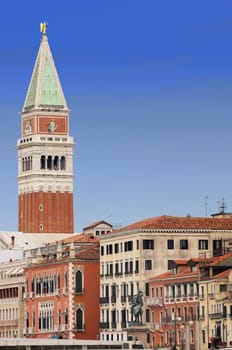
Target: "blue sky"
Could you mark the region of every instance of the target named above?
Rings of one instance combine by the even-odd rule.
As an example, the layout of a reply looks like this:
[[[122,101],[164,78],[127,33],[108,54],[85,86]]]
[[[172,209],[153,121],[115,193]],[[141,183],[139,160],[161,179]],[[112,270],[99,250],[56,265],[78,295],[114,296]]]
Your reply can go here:
[[[0,83],[1,136],[0,140],[1,176],[0,230],[17,231],[17,157],[16,144],[20,134],[20,112],[23,105],[40,42],[39,23],[44,20],[48,23],[47,34],[68,105],[70,109],[70,133],[75,139],[76,144],[74,152],[75,186],[75,231],[79,232],[92,221],[103,219],[116,226],[125,225],[141,219],[164,214],[178,216],[205,216],[217,211],[219,201],[225,198],[228,211],[232,211],[232,163],[231,159],[232,139],[232,2],[228,0],[213,1],[133,0],[84,0],[49,1],[9,0],[1,4]],[[204,197],[208,195],[207,210]]]

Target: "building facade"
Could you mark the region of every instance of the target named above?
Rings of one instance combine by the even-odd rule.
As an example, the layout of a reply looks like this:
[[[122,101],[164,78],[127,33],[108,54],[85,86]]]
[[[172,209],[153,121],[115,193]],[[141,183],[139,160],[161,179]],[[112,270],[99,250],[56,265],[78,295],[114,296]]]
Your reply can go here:
[[[77,235],[75,238],[52,245],[41,247],[40,250],[28,252],[27,258],[30,263],[25,270],[25,283],[26,283],[24,296],[25,304],[25,313],[24,336],[36,338],[90,339],[99,339],[99,245],[97,240],[92,237],[84,235]]]
[[[151,348],[166,347],[174,348],[176,346],[184,350],[197,349],[205,350],[211,348],[228,347],[232,345],[232,317],[231,280],[232,274],[231,270],[232,256],[232,252],[218,257],[208,258],[194,258],[187,261],[173,261],[172,270],[162,274],[155,276],[149,280],[149,297],[147,297],[146,304],[150,310],[150,344]]]
[[[199,300],[200,318],[200,332],[201,350],[205,350],[209,348],[222,347],[232,347],[232,268],[231,270],[232,262],[232,255],[230,254],[224,256],[217,262],[206,261],[204,268],[203,275],[199,282],[199,288],[200,296]]]
[[[146,305],[149,309],[150,333],[150,345],[152,348],[165,347],[173,348],[175,347],[187,350],[193,349],[200,350],[199,335],[199,288],[198,284],[199,278],[199,267],[201,259],[193,259],[191,260],[173,261],[172,269],[149,280],[149,297],[146,298]]]
[[[24,311],[24,304],[23,300],[24,288],[24,269],[26,265],[26,262],[22,260],[23,261],[11,261],[1,264],[0,269],[0,338],[23,338]]]
[[[172,260],[188,260],[192,257],[210,257],[223,254],[230,247],[232,228],[232,218],[202,218],[161,216],[141,221],[102,236],[100,240],[100,324],[102,340],[140,339],[147,348],[150,344],[149,335],[149,309],[146,305],[146,296],[149,296],[149,287],[147,282],[151,276],[162,273],[171,269]],[[139,293],[143,295],[142,308],[142,320],[138,322],[134,319],[132,298]]]
[[[73,148],[74,144],[73,139],[69,134],[69,110],[62,89],[56,68],[48,42],[45,25],[42,35],[40,46],[28,90],[21,115],[21,138],[17,141],[18,157],[18,227],[19,231],[27,233],[74,233],[73,214]]]
[[[110,232],[112,232],[113,228],[111,224],[105,221],[101,220],[99,221],[97,221],[87,226],[83,229],[83,233],[86,234],[92,235],[96,237],[99,237],[106,234]]]

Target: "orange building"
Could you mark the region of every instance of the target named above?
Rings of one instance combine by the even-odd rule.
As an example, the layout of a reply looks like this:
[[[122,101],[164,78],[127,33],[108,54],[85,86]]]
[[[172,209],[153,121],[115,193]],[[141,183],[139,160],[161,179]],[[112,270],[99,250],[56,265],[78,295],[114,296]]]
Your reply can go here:
[[[173,261],[171,270],[167,272],[154,277],[149,282],[149,296],[147,299],[147,306],[150,310],[150,343],[153,348],[159,346],[163,347],[167,346],[171,348],[176,346],[183,349],[193,349],[197,348],[196,343],[197,335],[199,338],[199,294],[198,290],[199,270],[199,261],[202,259],[192,259],[190,260],[179,260]]]
[[[99,335],[99,246],[98,239],[92,236],[81,234],[65,240],[61,243],[59,242],[42,247],[37,251],[28,252],[27,257],[31,262],[25,270],[25,279],[26,283],[24,299],[25,299],[25,324],[24,333],[25,337],[46,338],[91,339],[98,339]]]

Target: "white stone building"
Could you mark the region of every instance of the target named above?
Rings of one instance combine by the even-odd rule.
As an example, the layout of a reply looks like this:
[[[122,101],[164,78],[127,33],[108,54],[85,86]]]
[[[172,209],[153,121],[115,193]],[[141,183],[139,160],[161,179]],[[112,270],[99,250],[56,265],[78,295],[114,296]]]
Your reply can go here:
[[[209,218],[175,217],[165,216],[161,216],[138,222],[102,236],[100,240],[100,277],[100,332],[102,340],[116,340],[139,339],[147,346],[146,338],[148,331],[149,313],[145,303],[145,296],[148,296],[149,291],[147,282],[150,277],[168,270],[172,260],[196,258],[201,256],[210,257],[223,254],[228,250],[232,241],[232,218],[229,216]],[[142,320],[139,324],[135,321],[131,311],[131,303],[132,297],[140,291],[143,293]]]

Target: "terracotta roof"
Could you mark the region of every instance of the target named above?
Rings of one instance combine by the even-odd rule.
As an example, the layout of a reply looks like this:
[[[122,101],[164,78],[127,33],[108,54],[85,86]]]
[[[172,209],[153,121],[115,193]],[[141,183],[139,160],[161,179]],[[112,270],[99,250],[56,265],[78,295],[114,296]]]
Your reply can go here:
[[[83,230],[84,230],[88,229],[93,228],[101,224],[105,224],[111,227],[113,226],[109,223],[103,220],[98,220],[100,221],[96,221],[89,225],[83,228]]]
[[[231,273],[232,269],[228,269],[224,271],[219,273],[212,277],[212,279],[218,279],[228,277],[229,274]]]
[[[215,257],[207,258],[192,258],[188,260],[173,260],[173,264],[174,263],[179,266],[182,265],[186,265],[186,270],[185,268],[180,272],[173,274],[173,270],[170,270],[164,273],[158,275],[152,276],[154,277],[149,278],[149,281],[160,280],[158,279],[172,278],[170,277],[176,278],[185,276],[189,276],[197,274],[199,272],[195,271],[191,272],[187,266],[188,262],[191,260],[197,262],[200,267],[200,262],[204,262],[207,261],[207,265],[210,266],[215,266],[232,257],[232,253],[229,253],[224,255]],[[222,274],[227,272],[225,271],[230,271],[230,269],[229,269],[218,274],[216,275],[222,277],[223,275]]]
[[[121,228],[117,230],[113,231],[113,233],[123,232],[128,231],[146,229],[185,229],[208,230],[232,230],[232,218],[217,218],[195,217],[177,217],[162,215],[164,216],[159,216],[142,220]]]
[[[62,240],[61,242],[65,244],[73,242],[74,243],[95,243],[99,242],[99,240],[98,238],[88,234],[77,234]]]
[[[90,246],[76,253],[75,257],[81,260],[99,260],[100,258],[99,248],[99,244],[94,244],[96,245]]]

